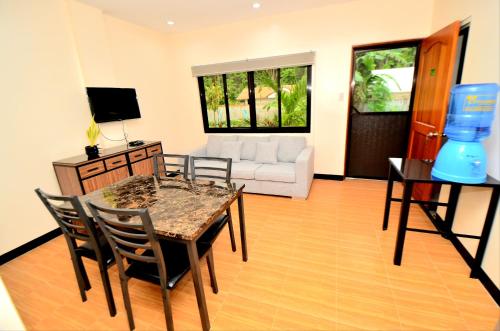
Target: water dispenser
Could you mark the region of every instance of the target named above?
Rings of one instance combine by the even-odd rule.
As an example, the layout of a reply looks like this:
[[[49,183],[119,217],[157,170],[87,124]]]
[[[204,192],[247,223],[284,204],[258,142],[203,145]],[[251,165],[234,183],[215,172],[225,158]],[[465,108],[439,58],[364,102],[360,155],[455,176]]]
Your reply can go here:
[[[447,142],[442,146],[432,169],[432,176],[438,179],[455,182],[473,184],[483,183],[486,179],[487,159],[486,152],[481,142],[490,135],[495,112],[499,88],[497,84],[460,84],[452,88],[446,126],[444,132],[448,138]]]

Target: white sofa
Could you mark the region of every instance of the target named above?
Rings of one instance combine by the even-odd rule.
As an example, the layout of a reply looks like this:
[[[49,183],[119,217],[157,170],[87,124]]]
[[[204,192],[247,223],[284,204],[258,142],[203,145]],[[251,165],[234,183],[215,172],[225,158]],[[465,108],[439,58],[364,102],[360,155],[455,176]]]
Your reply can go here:
[[[307,199],[314,174],[314,151],[312,146],[307,146],[305,137],[299,136],[263,136],[229,135],[219,136],[210,134],[206,145],[191,153],[192,156],[229,157],[233,159],[231,177],[233,182],[245,184],[244,192],[286,196],[296,198]],[[213,166],[213,161],[198,161],[197,166]],[[269,145],[277,146],[276,155],[269,155],[274,152],[268,149]],[[274,162],[262,159],[263,153],[266,158],[275,158]],[[237,142],[228,144],[225,142]],[[204,170],[208,172],[212,170]]]

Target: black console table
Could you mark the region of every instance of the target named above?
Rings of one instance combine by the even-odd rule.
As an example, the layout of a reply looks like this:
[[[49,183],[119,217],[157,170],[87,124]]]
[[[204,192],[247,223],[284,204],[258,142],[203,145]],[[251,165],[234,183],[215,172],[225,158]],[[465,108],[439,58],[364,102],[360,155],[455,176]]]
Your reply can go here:
[[[439,234],[448,239],[452,236],[470,238],[479,240],[479,244],[471,268],[471,277],[476,278],[481,266],[488,240],[494,220],[497,207],[500,195],[500,182],[492,177],[488,176],[486,182],[479,184],[467,184],[451,182],[432,178],[431,173],[433,162],[423,160],[411,159],[389,158],[389,171],[383,223],[383,230],[387,229],[388,225],[391,202],[395,201],[402,203],[400,213],[398,230],[393,262],[396,265],[401,265],[402,256],[406,231],[411,231],[435,234]],[[491,187],[492,191],[491,198],[482,231],[480,236],[452,233],[452,227],[460,192],[462,186]],[[444,222],[442,226],[436,226],[437,231],[412,228],[407,226],[408,222],[409,208],[411,203],[435,205],[434,206],[447,206]],[[442,184],[451,185],[450,195],[447,203],[435,201],[430,201],[412,200],[412,193],[414,183],[426,183],[444,185]],[[404,186],[402,199],[392,197],[393,182],[396,180],[401,182]]]

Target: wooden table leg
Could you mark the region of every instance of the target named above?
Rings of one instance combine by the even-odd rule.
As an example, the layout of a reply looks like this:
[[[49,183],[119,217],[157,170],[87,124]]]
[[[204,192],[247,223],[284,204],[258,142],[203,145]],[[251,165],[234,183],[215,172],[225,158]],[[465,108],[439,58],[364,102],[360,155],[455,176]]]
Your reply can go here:
[[[241,240],[242,252],[242,258],[244,262],[248,261],[247,247],[246,238],[245,217],[244,213],[243,192],[240,192],[239,196],[238,194],[238,201],[239,223]]]
[[[385,205],[384,215],[383,222],[383,227],[382,227],[384,231],[387,230],[388,226],[390,211],[392,195],[393,187],[393,174],[392,165],[389,161],[389,170],[387,187]]]
[[[197,300],[201,321],[203,331],[207,331],[210,330],[210,323],[208,315],[208,311],[205,297],[200,268],[198,253],[196,243],[196,241],[191,241],[186,243],[190,264],[196,296],[197,296]]]
[[[403,181],[404,187],[402,202],[399,221],[397,237],[393,263],[396,265],[401,265],[402,256],[405,238],[407,227],[409,212],[413,188],[413,182],[409,181]]]

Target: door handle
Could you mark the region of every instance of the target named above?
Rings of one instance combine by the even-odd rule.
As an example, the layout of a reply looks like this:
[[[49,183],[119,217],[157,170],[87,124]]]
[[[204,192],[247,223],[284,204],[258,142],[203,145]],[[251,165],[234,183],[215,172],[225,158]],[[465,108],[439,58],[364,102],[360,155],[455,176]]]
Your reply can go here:
[[[444,137],[447,135],[443,133],[440,133],[436,131],[437,132],[430,132],[426,134],[426,138],[428,139],[437,137],[439,136]]]
[[[425,144],[426,144],[432,139],[440,136],[442,137],[446,137],[446,134],[435,131],[436,132],[430,132],[426,134],[425,139]]]

